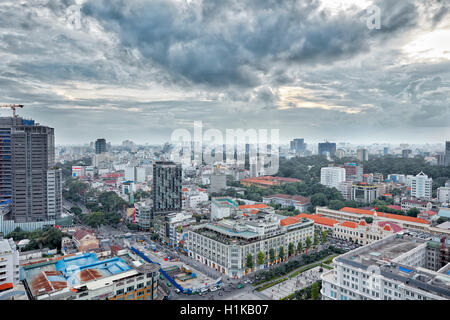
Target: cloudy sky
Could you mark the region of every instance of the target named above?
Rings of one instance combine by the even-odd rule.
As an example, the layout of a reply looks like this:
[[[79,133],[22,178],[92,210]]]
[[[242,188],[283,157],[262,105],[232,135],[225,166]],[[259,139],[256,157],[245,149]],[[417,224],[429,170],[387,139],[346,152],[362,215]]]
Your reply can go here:
[[[282,142],[294,138],[305,138],[306,142],[332,141],[363,142],[442,142],[450,137],[450,3],[446,0],[391,0],[377,1],[353,0],[118,0],[0,0],[0,103],[20,103],[26,106],[19,114],[55,128],[57,144],[87,143],[101,136],[114,143],[129,139],[139,143],[155,143],[168,141],[173,130],[180,128],[192,129],[193,121],[202,121],[205,128],[279,129]],[[367,21],[373,13],[365,9],[373,5],[380,9],[380,29],[368,28]],[[10,110],[0,110],[2,116],[10,115]]]

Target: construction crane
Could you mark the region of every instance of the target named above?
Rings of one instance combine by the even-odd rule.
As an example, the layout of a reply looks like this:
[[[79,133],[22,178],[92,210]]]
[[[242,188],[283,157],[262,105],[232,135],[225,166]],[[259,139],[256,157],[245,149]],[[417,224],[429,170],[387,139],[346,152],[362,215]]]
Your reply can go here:
[[[11,108],[13,111],[13,117],[16,118],[17,118],[16,112],[16,108],[23,108],[24,106],[25,105],[13,104],[10,104],[6,105],[0,105],[0,108]]]

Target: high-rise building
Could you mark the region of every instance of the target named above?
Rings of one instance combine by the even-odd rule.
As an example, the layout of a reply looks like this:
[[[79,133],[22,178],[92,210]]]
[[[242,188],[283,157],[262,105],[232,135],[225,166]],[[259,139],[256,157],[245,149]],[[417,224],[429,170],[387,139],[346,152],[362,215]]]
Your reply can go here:
[[[303,138],[301,139],[293,139],[290,143],[290,149],[291,151],[295,151],[296,153],[300,153],[304,151],[305,151],[306,147],[306,143],[305,145],[304,140]]]
[[[158,161],[154,164],[153,169],[153,214],[167,213],[181,211],[182,207],[182,193],[181,189],[182,177],[182,169],[181,164],[177,164],[173,162]]]
[[[107,147],[106,140],[104,139],[97,139],[95,143],[95,153],[98,154],[106,153],[107,151]]]
[[[368,161],[368,150],[363,148],[362,149],[358,149],[357,152],[357,159],[362,162],[363,161]]]
[[[318,146],[318,154],[321,155],[327,155],[327,153],[328,153],[330,157],[334,157],[336,152],[336,143],[325,142],[323,143],[319,143]]]
[[[346,174],[345,176],[347,181],[358,182],[362,182],[363,180],[363,166],[358,165],[355,163],[346,163],[346,164],[342,166],[345,170]]]
[[[388,155],[389,153],[389,148],[388,147],[384,147],[383,152],[384,155]]]
[[[403,150],[402,151],[402,157],[405,158],[409,158],[411,156],[412,152],[413,151],[409,149],[405,149]]]
[[[445,166],[450,166],[450,141],[446,141],[445,150],[444,162]]]
[[[324,167],[322,168],[321,169],[321,178],[320,183],[328,187],[333,187],[338,188],[341,182],[347,181],[346,180],[346,171],[344,168],[336,167]]]
[[[432,194],[432,178],[428,178],[428,176],[422,172],[421,172],[411,179],[411,196],[416,198],[428,200],[431,200]]]
[[[11,210],[9,219],[17,223],[32,223],[50,221],[60,216],[62,207],[61,170],[54,168],[55,160],[54,129],[40,125],[31,120],[9,117],[1,117],[0,122],[1,147],[0,152],[1,158],[0,177],[2,181],[0,198],[11,202]]]

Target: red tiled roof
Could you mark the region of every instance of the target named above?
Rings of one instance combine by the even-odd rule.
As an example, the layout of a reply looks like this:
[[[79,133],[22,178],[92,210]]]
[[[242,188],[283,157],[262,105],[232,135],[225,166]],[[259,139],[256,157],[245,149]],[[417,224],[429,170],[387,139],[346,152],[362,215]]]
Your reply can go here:
[[[87,234],[94,236],[94,233],[91,231],[83,229],[78,229],[73,235],[74,238],[78,240],[80,240],[84,238]]]
[[[383,228],[383,230],[387,231],[391,231],[391,229],[389,225],[385,225]]]
[[[378,217],[383,217],[396,220],[399,220],[412,222],[425,224],[429,224],[430,223],[426,220],[422,219],[413,217],[394,214],[380,212],[376,212]],[[359,214],[366,215],[374,216],[375,211],[359,209],[355,208],[345,207],[341,209],[340,210],[340,211]]]
[[[383,228],[386,226],[389,226],[390,229],[394,231],[394,233],[396,233],[404,229],[401,228],[401,227],[394,223],[386,221],[381,221],[377,223],[379,224],[378,225]]]
[[[300,220],[298,218],[292,217],[288,217],[288,218],[280,220],[280,224],[283,226],[291,225],[299,222]]]
[[[359,225],[364,226],[366,226],[366,221],[365,220],[361,220],[359,223]]]
[[[300,218],[305,218],[312,219],[316,224],[328,226],[333,226],[339,222],[337,220],[325,217],[320,216],[322,215],[315,214],[311,214],[301,213],[301,214],[294,216],[297,218],[302,219]]]
[[[388,208],[401,211],[401,206],[395,205],[388,205]]]
[[[341,223],[340,226],[350,228],[356,229],[358,226],[358,224],[354,222],[349,221],[345,221]]]
[[[269,206],[265,204],[253,204],[249,205],[239,205],[238,208],[241,209],[261,209],[268,208]]]

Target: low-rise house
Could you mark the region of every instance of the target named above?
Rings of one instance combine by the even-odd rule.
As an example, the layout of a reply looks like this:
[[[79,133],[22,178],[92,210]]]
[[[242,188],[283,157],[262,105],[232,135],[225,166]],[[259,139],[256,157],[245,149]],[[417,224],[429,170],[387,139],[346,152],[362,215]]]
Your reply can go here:
[[[93,232],[88,230],[82,229],[78,229],[73,235],[73,239],[77,248],[78,248],[78,251],[83,252],[93,251],[94,250],[99,249],[99,241],[95,236]]]

